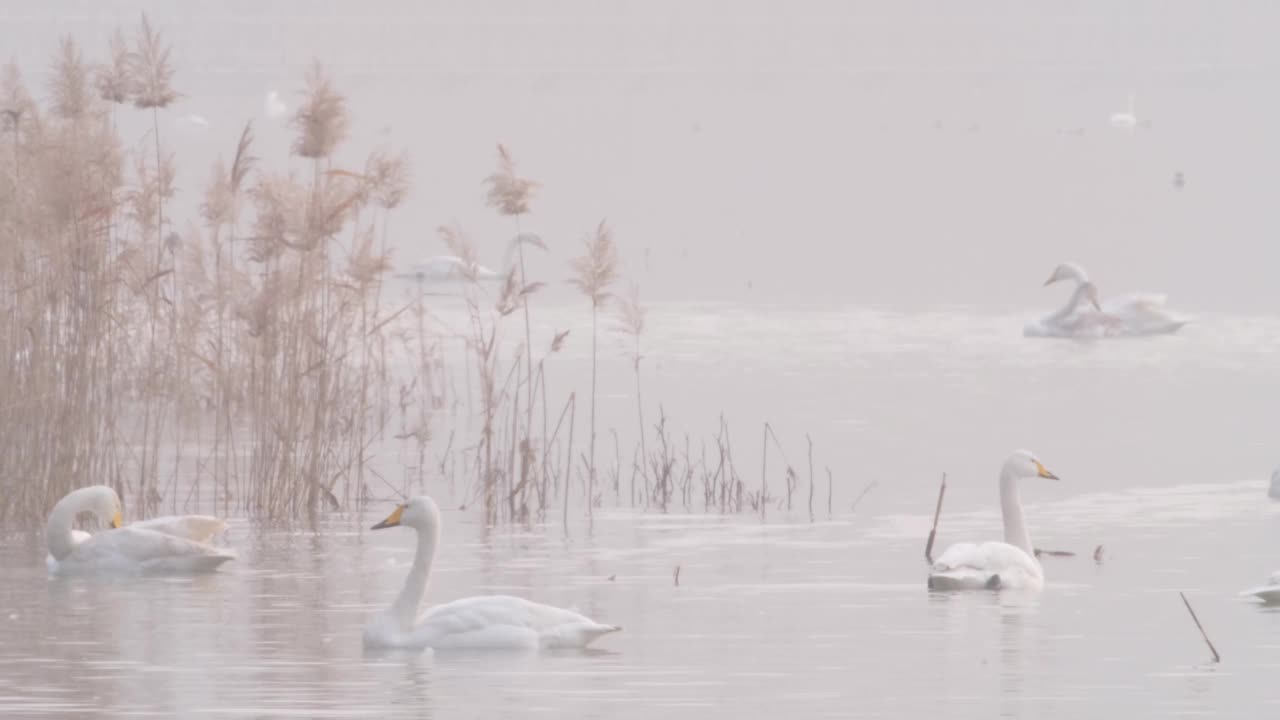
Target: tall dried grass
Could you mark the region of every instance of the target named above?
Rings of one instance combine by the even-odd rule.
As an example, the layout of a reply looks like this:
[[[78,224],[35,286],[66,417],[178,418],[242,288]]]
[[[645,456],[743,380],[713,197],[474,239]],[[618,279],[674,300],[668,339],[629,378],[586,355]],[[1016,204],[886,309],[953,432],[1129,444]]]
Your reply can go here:
[[[621,275],[617,246],[608,224],[600,222],[571,263],[569,283],[590,302],[592,371],[587,449],[575,450],[578,392],[549,396],[547,370],[570,340],[567,329],[534,348],[530,300],[545,284],[527,276],[526,247],[550,252],[539,236],[525,230],[538,182],[518,174],[511,152],[499,144],[497,169],[484,179],[487,205],[514,223],[515,237],[506,245],[509,271],[492,291],[478,282],[478,244],[457,224],[440,228],[440,239],[464,261],[465,327],[442,327],[425,293],[386,307],[383,288],[391,267],[390,218],[409,196],[412,175],[407,156],[380,147],[356,170],[335,164],[352,127],[347,100],[323,66],[315,62],[304,76],[293,124],[292,154],[311,162],[301,175],[263,163],[248,122],[199,190],[199,216],[177,223],[167,212],[176,194],[176,155],[162,143],[159,114],[180,100],[169,44],[144,14],[131,38],[116,30],[101,62],[93,65],[71,39],[62,40],[53,55],[43,103],[35,102],[15,64],[0,70],[0,204],[0,425],[9,451],[0,456],[0,526],[38,523],[55,501],[74,487],[104,481],[118,488],[135,515],[192,505],[268,518],[305,516],[326,509],[358,507],[385,485],[399,492],[432,479],[465,480],[468,502],[480,502],[490,522],[529,522],[560,506],[567,529],[572,498],[580,497],[589,518],[601,499],[597,452],[598,321]],[[723,416],[713,438],[676,437],[661,406],[656,426],[646,427],[641,365],[646,313],[634,284],[614,308],[635,378],[638,444],[631,452],[629,503],[668,510],[676,502],[692,510],[700,485],[703,510],[765,512],[767,477],[758,496],[743,491]],[[438,409],[458,404],[454,375],[479,386],[478,428],[439,427]],[[126,147],[115,122],[127,104],[150,114],[150,143]],[[622,502],[623,440],[613,428],[616,460],[609,474],[616,502]],[[443,345],[450,335],[462,339],[466,357],[457,367],[446,366]],[[401,443],[401,468],[373,461],[392,441]],[[521,310],[523,341],[506,342],[508,318]],[[788,504],[795,473],[787,467]]]

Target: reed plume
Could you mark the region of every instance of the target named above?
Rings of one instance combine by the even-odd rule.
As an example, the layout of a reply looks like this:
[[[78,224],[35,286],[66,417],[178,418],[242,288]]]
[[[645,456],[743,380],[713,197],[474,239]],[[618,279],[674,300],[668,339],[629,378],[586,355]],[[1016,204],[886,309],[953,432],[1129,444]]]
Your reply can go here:
[[[616,281],[618,262],[616,248],[611,231],[603,219],[593,233],[584,239],[584,254],[570,261],[572,273],[569,282],[591,301],[592,313],[592,373],[590,422],[591,426],[588,467],[589,477],[588,501],[591,508],[596,474],[595,463],[597,362],[597,318],[599,308],[609,299],[612,285]]]

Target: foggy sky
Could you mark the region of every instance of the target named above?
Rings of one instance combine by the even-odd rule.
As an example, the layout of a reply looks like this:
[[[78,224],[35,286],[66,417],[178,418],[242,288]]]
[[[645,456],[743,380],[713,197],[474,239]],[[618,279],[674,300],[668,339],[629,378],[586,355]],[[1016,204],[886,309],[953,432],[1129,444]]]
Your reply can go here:
[[[198,205],[213,157],[231,154],[244,122],[254,120],[264,167],[288,168],[288,130],[261,115],[265,92],[278,89],[292,107],[309,59],[322,58],[352,100],[353,136],[336,161],[357,167],[377,144],[411,151],[415,182],[409,201],[391,220],[398,261],[444,250],[433,228],[455,219],[483,241],[482,260],[494,266],[515,226],[484,208],[481,181],[492,168],[498,140],[512,148],[522,172],[545,183],[524,228],[540,233],[553,248],[529,273],[556,282],[583,235],[606,217],[615,230],[627,268],[649,298],[868,304],[909,309],[959,304],[1035,313],[1058,306],[1061,294],[1039,287],[1059,260],[1083,262],[1106,295],[1134,290],[1165,291],[1176,310],[1271,313],[1280,297],[1273,280],[1277,259],[1273,128],[1280,124],[1274,92],[1280,53],[1271,36],[1280,14],[1274,3],[1088,3],[600,2],[478,3],[246,1],[197,3],[6,0],[0,4],[0,45],[22,65],[33,92],[42,96],[46,67],[62,33],[78,39],[91,60],[101,59],[114,26],[132,32],[143,9],[173,44],[181,100],[166,113],[161,132],[180,163],[179,231]],[[1138,118],[1151,124],[1131,134],[1107,126],[1133,90]],[[128,142],[140,142],[150,121],[127,110],[121,126]],[[193,112],[210,120],[208,131],[183,127],[178,120]],[[1172,186],[1176,171],[1187,178],[1184,190]]]

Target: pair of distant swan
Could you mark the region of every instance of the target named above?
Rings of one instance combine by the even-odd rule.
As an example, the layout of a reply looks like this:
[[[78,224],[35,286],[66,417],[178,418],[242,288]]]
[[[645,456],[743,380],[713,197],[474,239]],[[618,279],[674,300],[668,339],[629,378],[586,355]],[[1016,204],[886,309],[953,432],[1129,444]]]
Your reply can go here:
[[[391,607],[373,617],[364,629],[364,642],[368,647],[423,649],[545,649],[580,648],[621,628],[596,622],[576,612],[502,595],[465,598],[431,608],[419,618],[417,612],[424,595],[440,533],[441,517],[435,502],[422,495],[400,505],[373,530],[405,525],[418,532],[417,553],[403,588]],[[55,575],[95,575],[188,574],[214,571],[221,564],[236,557],[232,551],[213,546],[207,542],[227,526],[221,519],[200,515],[170,516],[124,525],[121,500],[111,487],[100,485],[75,490],[59,501],[51,512],[46,525],[49,571]],[[92,535],[71,528],[77,514],[91,512],[109,525],[109,529]]]
[[[1081,266],[1075,263],[1067,262],[1058,266],[1046,282],[1045,286],[1064,280],[1075,281],[1076,287],[1064,306],[1058,310],[1025,326],[1024,335],[1032,337],[1092,338],[1144,336],[1175,333],[1189,320],[1166,310],[1166,295],[1150,293],[1132,293],[1101,301],[1097,289]]]

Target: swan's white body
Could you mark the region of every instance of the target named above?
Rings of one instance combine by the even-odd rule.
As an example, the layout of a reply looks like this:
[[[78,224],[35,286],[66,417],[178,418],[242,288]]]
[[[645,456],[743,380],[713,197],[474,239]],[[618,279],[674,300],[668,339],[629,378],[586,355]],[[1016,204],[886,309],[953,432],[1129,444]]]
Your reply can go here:
[[[149,530],[201,543],[208,543],[219,533],[226,529],[226,522],[216,517],[201,515],[184,515],[180,516],[164,516],[131,523],[128,528]],[[76,546],[92,537],[90,533],[72,529],[70,533],[72,545]],[[56,571],[59,562],[50,552],[46,557],[47,568],[51,573]]]
[[[1098,309],[1100,313],[1099,320],[1106,330],[1101,335],[1110,337],[1127,336],[1142,336],[1175,333],[1190,321],[1186,318],[1171,312],[1166,307],[1167,295],[1155,293],[1131,293],[1100,301]],[[1081,266],[1068,261],[1058,266],[1046,282],[1046,286],[1062,280],[1074,280],[1077,284],[1077,290],[1090,282],[1087,274]]]
[[[979,589],[1040,590],[1044,583],[1043,571],[1035,555],[1025,523],[1018,493],[1017,481],[1029,477],[1056,479],[1029,451],[1019,450],[1012,454],[1002,468],[999,482],[1005,542],[960,543],[950,546],[933,564],[928,580],[928,588],[936,590],[966,590]]]
[[[501,277],[498,273],[482,265],[475,265],[472,272],[468,272],[467,263],[462,258],[451,255],[438,255],[425,258],[410,265],[407,272],[401,274],[400,277],[428,282],[468,282],[473,276],[477,281],[497,280]]]
[[[118,495],[109,487],[99,485],[72,491],[55,505],[48,519],[46,530],[49,554],[47,560],[50,572],[57,575],[109,574],[116,575],[195,573],[213,571],[224,562],[236,558],[234,553],[181,535],[215,534],[223,525],[220,520],[198,516],[159,518],[154,521],[121,527],[121,505]],[[111,529],[92,535],[70,528],[74,519],[80,512],[92,512],[102,519],[110,521]]]
[[[430,608],[419,617],[417,611],[425,592],[439,536],[440,518],[438,508],[430,498],[419,496],[400,506],[375,529],[404,525],[416,529],[418,545],[413,564],[400,594],[389,608],[371,618],[364,628],[363,639],[366,647],[440,650],[455,649],[531,649],[582,648],[603,635],[619,631],[620,627],[598,623],[576,612],[503,595],[469,597]]]
[[[1240,594],[1259,598],[1266,604],[1280,603],[1280,571],[1272,574],[1265,585],[1247,590]]]
[[[1134,104],[1134,95],[1131,91],[1128,96],[1128,103],[1125,111],[1114,113],[1109,119],[1110,124],[1115,128],[1127,131],[1133,131],[1138,125]]]

